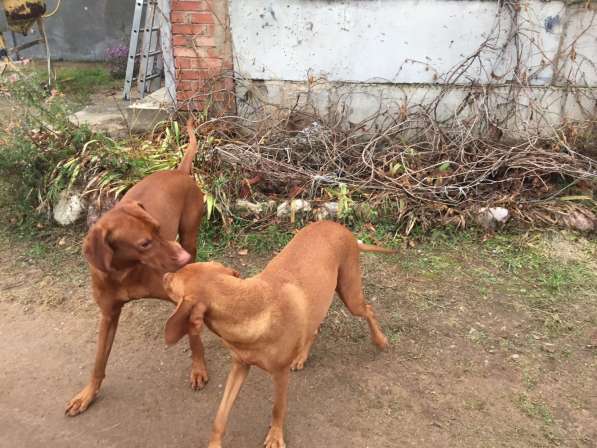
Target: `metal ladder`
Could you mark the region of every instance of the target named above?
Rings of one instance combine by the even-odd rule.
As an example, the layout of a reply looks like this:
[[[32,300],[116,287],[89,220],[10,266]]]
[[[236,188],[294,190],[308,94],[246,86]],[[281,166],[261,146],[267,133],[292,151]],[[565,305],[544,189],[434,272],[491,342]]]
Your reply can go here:
[[[136,0],[128,55],[123,96],[125,100],[130,101],[133,84],[136,80],[140,99],[147,93],[153,90],[155,86],[159,87],[162,75],[163,61],[161,57],[162,51],[160,44],[160,27],[161,15],[157,14],[158,6],[158,0]],[[139,42],[141,36],[141,51],[137,53]],[[134,72],[139,61],[137,74]],[[144,26],[140,27],[143,20]]]

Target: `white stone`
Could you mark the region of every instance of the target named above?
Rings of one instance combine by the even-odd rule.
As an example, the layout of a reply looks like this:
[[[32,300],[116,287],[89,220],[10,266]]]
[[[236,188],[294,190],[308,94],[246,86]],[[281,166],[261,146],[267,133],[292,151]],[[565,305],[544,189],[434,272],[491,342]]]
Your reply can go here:
[[[501,207],[497,207],[485,208],[486,207],[479,209],[479,212],[477,216],[477,222],[485,228],[489,230],[495,230],[497,226],[505,224],[508,219],[510,215],[508,209]]]
[[[294,199],[293,201],[292,199],[290,206],[293,211],[298,212],[296,211],[301,211],[306,212],[311,210],[311,206],[310,202],[302,199]]]
[[[320,208],[315,209],[314,214],[316,220],[319,221],[330,219],[331,217],[329,213],[325,208],[322,207]]]
[[[584,214],[577,211],[575,211],[570,214],[564,217],[563,218],[564,223],[569,227],[573,229],[578,230],[582,232],[589,232],[595,229],[595,217],[589,217]]]
[[[67,192],[62,192],[59,200],[53,210],[53,217],[60,225],[67,226],[77,221],[82,215],[85,209],[85,202],[78,193],[70,194]]]
[[[245,200],[239,199],[238,201],[237,199],[235,206],[236,210],[237,210],[241,212],[249,212],[257,215],[261,213],[262,211],[262,205],[260,204],[250,202]]]
[[[277,217],[280,218],[286,217],[290,215],[290,207],[289,203],[286,201],[282,203],[277,207]]]
[[[310,202],[302,199],[295,199],[290,202],[286,201],[280,204],[277,208],[277,217],[282,218],[290,216],[292,213],[296,213],[309,212],[312,208]]]
[[[488,209],[492,216],[496,221],[501,223],[505,223],[509,217],[509,212],[506,208],[500,207],[494,207]]]
[[[330,216],[333,217],[337,216],[338,212],[338,203],[336,202],[328,202],[323,204],[323,206]]]

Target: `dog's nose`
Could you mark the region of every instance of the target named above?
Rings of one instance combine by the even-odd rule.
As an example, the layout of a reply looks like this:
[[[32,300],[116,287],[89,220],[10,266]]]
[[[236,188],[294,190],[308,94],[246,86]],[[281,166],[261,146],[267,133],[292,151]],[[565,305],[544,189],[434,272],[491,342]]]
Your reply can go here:
[[[177,259],[178,263],[182,266],[186,265],[187,264],[191,261],[191,256],[188,252],[183,249],[179,252]]]

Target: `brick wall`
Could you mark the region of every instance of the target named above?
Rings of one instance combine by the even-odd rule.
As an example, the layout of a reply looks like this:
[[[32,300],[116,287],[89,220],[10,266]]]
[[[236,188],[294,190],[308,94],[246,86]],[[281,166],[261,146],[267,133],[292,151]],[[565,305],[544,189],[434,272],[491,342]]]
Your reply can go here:
[[[178,109],[204,110],[208,105],[212,112],[221,111],[230,112],[235,110],[232,53],[227,0],[172,0],[171,7],[172,39],[176,77],[176,86]]]

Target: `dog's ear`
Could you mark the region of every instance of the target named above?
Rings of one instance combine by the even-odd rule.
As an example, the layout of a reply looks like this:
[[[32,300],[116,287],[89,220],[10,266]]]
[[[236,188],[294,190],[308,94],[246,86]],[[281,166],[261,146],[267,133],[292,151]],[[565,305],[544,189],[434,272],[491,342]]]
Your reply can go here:
[[[104,272],[109,272],[113,269],[111,265],[113,256],[113,250],[107,240],[108,236],[108,231],[103,227],[96,225],[95,224],[86,236],[83,249],[84,255],[90,264],[96,268]]]
[[[138,201],[128,201],[121,204],[122,209],[128,214],[144,221],[148,223],[157,230],[161,227],[157,220],[150,215],[145,209],[142,203]]]
[[[184,335],[189,333],[196,334],[200,332],[203,325],[203,319],[206,309],[206,305],[195,300],[183,298],[178,304],[174,312],[169,318],[166,324],[165,331],[165,340],[167,345],[172,345],[179,341]]]

